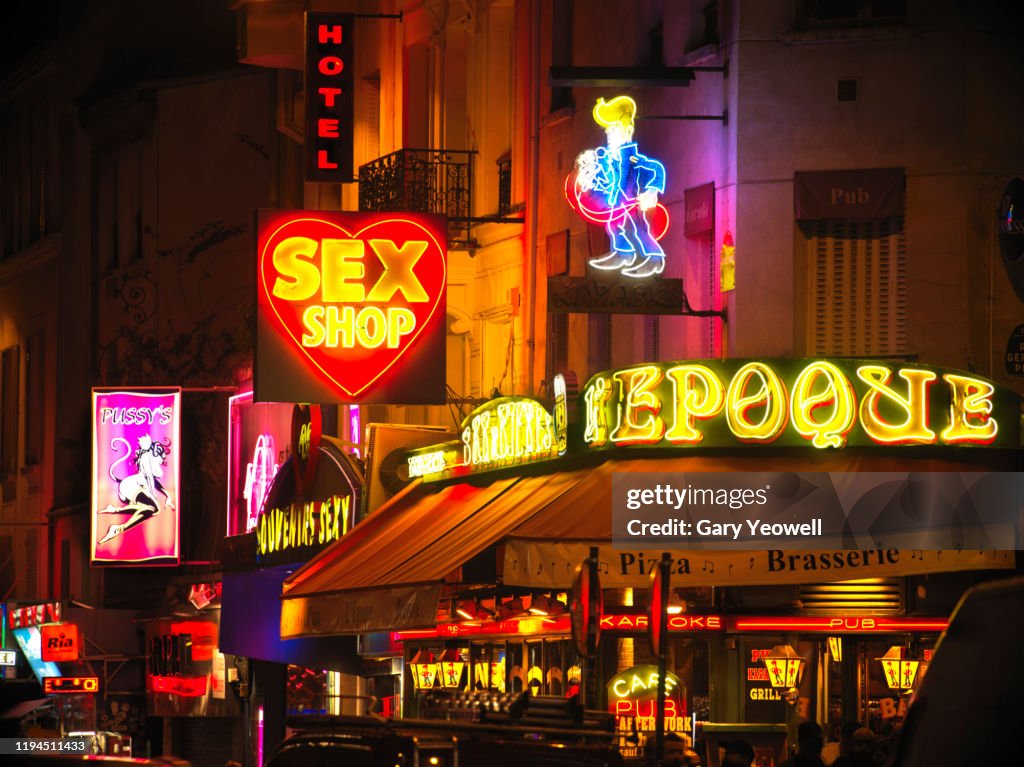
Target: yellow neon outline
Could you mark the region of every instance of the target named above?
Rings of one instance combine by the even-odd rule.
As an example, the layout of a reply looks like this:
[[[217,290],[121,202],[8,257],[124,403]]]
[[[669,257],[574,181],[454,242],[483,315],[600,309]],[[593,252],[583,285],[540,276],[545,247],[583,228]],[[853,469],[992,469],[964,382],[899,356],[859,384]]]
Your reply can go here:
[[[764,363],[755,361],[743,365],[734,375],[726,392],[726,405],[727,425],[730,431],[737,440],[743,442],[768,443],[774,441],[783,433],[788,421],[788,395],[785,385],[775,371]],[[752,424],[746,420],[746,411],[759,404],[765,404],[765,414],[760,424]],[[739,395],[746,392],[746,385],[754,374],[761,379],[762,386],[758,394],[750,397]],[[769,407],[774,401],[775,407]],[[773,387],[776,395],[772,396]]]
[[[603,376],[599,376],[589,383],[584,392],[584,401],[586,409],[585,419],[584,442],[589,446],[604,446],[608,441],[608,436],[610,432],[605,406],[611,397],[611,380]]]
[[[484,410],[473,413],[465,424],[461,435],[467,465],[510,465],[550,457],[554,454],[553,418],[538,401],[527,398],[512,397]]]
[[[610,434],[610,440],[617,445],[650,444],[660,441],[665,431],[665,422],[660,416],[663,403],[653,391],[664,378],[662,370],[654,365],[644,365],[613,372],[612,379],[619,383],[621,395],[616,410],[617,415],[616,424]],[[629,416],[630,411],[647,411],[650,415],[647,424],[634,423]],[[627,389],[625,380],[626,376],[631,380]],[[640,384],[635,383],[640,378]]]
[[[674,415],[672,427],[666,431],[664,438],[669,442],[675,444],[698,444],[704,440],[704,433],[694,427],[695,419],[710,419],[722,412],[725,402],[725,387],[720,378],[707,366],[698,364],[676,365],[665,371],[665,377],[671,381],[673,389],[673,407]],[[685,385],[682,390],[684,396],[680,397],[680,385],[698,378],[703,382],[705,391],[703,401],[698,401],[698,391],[691,385]]]
[[[981,444],[989,444],[994,441],[998,433],[998,423],[991,415],[993,408],[991,397],[995,390],[994,385],[986,381],[952,373],[944,373],[943,378],[951,387],[950,423],[941,433],[942,440],[950,444],[966,443]],[[969,417],[980,417],[982,426],[974,426],[967,422]]]
[[[893,368],[883,365],[860,365],[856,370],[858,378],[871,389],[861,400],[859,408],[859,418],[861,427],[871,440],[881,444],[935,444],[938,435],[929,427],[930,417],[929,387],[938,378],[933,371],[914,368],[900,368],[897,375],[907,383],[907,396],[902,395],[890,386],[893,379]],[[891,424],[880,416],[879,406],[883,398],[900,406],[907,415],[901,424]]]
[[[280,329],[284,330],[286,337],[295,345],[295,340],[272,300],[265,279],[264,269],[267,248],[277,234],[285,227],[296,223],[315,222],[325,224],[336,229],[352,239],[358,239],[360,235],[368,229],[384,224],[399,223],[412,225],[423,231],[439,250],[442,271],[441,288],[428,314],[403,351],[387,364],[382,367],[379,373],[354,392],[339,382],[320,365],[299,342],[295,347],[304,354],[309,361],[329,381],[350,397],[357,397],[372,386],[402,358],[408,349],[414,345],[424,330],[431,322],[446,291],[447,279],[447,249],[442,247],[428,230],[421,223],[409,219],[391,218],[375,221],[365,226],[353,235],[340,225],[320,218],[308,217],[285,221],[267,237],[259,258],[259,280],[268,304],[278,319]]]
[[[802,436],[811,440],[812,444],[818,448],[834,447],[839,449],[847,443],[847,435],[855,422],[856,400],[853,386],[847,377],[831,362],[820,360],[809,363],[799,374],[793,384],[790,403],[790,414],[795,430]],[[815,410],[832,405],[832,415],[827,422],[815,422],[812,417]],[[813,393],[815,385],[823,375],[827,380],[828,384],[824,392],[817,394]]]

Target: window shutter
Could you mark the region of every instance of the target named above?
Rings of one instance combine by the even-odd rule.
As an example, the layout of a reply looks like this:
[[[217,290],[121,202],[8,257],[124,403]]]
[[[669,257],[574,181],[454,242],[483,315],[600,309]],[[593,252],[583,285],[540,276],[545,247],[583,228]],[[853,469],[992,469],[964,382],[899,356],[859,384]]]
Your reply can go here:
[[[906,354],[906,246],[902,218],[878,221],[815,221],[808,243],[811,295],[808,351],[815,355],[867,356]]]

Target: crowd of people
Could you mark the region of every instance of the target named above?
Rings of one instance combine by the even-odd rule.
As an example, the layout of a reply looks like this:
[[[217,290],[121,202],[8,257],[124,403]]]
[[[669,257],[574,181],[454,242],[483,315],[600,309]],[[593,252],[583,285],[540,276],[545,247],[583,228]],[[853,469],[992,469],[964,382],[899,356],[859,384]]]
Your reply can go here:
[[[839,740],[825,745],[823,729],[815,721],[805,721],[797,729],[796,747],[792,755],[777,767],[878,767],[885,763],[888,743],[882,743],[872,730],[855,721],[845,723],[841,728]],[[670,732],[664,741],[664,756],[660,767],[700,767],[704,762],[686,737]],[[761,767],[756,751],[750,742],[742,739],[733,739],[720,744],[720,767]],[[648,748],[654,745],[652,738],[648,743]]]

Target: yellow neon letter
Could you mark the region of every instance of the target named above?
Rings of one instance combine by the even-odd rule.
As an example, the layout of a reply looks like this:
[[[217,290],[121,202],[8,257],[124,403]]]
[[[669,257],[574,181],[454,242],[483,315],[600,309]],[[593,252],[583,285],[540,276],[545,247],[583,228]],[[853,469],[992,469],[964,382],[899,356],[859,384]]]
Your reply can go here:
[[[649,365],[613,373],[613,379],[618,382],[622,393],[617,411],[617,424],[611,435],[612,442],[622,444],[654,443],[659,441],[664,433],[665,425],[659,415],[662,405],[661,400],[653,393],[653,389],[660,383],[663,377],[660,368]],[[641,421],[637,416],[643,410],[648,416]]]
[[[705,366],[696,364],[675,366],[666,371],[666,377],[671,380],[673,387],[674,420],[665,437],[668,442],[697,444],[703,440],[703,433],[694,427],[695,418],[708,419],[721,412],[725,401],[725,388],[715,373]]]
[[[771,368],[761,362],[750,362],[739,369],[731,381],[726,394],[726,412],[729,429],[738,440],[746,442],[771,442],[781,434],[786,424],[788,399],[784,384]],[[747,416],[748,410],[757,407],[764,407],[764,414],[758,423],[752,423]],[[754,395],[746,396],[747,385],[754,376],[760,380],[760,387]]]
[[[604,377],[598,377],[587,387],[584,393],[585,409],[585,427],[584,440],[587,445],[596,447],[605,445],[608,440],[609,429],[605,406],[612,394],[611,381]]]
[[[308,332],[303,334],[301,340],[302,345],[306,347],[314,347],[319,346],[325,341],[325,334],[323,325],[324,313],[324,307],[319,305],[311,305],[304,310],[302,319],[303,325]]]
[[[941,433],[942,440],[948,443],[958,443],[965,442],[986,444],[994,441],[998,431],[998,425],[995,419],[990,417],[993,406],[991,396],[994,391],[994,386],[986,381],[950,373],[942,376],[950,384],[951,392],[950,423]]]
[[[933,444],[936,440],[936,434],[928,426],[928,389],[937,376],[928,370],[900,369],[899,376],[907,382],[907,395],[902,395],[890,387],[893,372],[891,368],[881,365],[863,365],[857,369],[857,375],[871,390],[861,399],[860,408],[861,426],[870,438],[876,442],[890,444]],[[903,423],[891,423],[885,420],[879,411],[882,402],[891,403],[904,413]]]
[[[362,260],[365,253],[365,245],[361,240],[345,239],[323,239],[321,248],[323,277],[322,297],[325,302],[338,303],[361,303],[365,297],[365,290],[361,281],[366,271]]]
[[[396,292],[400,291],[408,302],[429,302],[428,295],[413,271],[414,266],[427,249],[427,241],[408,241],[400,249],[390,240],[373,240],[369,241],[370,246],[384,267],[384,271],[368,295],[366,300],[376,302],[388,302]]]
[[[854,390],[849,380],[834,364],[823,361],[816,361],[804,368],[794,383],[791,398],[791,411],[794,427],[804,438],[810,438],[814,447],[843,447],[846,443],[846,436],[853,424],[856,407]],[[815,419],[817,411],[831,405],[831,413],[827,420],[819,421]],[[819,393],[814,392],[818,379],[825,379],[825,390]]]
[[[390,307],[387,311],[388,318],[387,325],[387,348],[397,348],[402,337],[412,331],[415,327],[415,316],[412,311],[404,307]]]
[[[308,299],[315,294],[320,284],[320,273],[316,265],[304,259],[312,259],[316,254],[317,241],[309,238],[301,237],[290,237],[285,239],[275,247],[272,259],[274,267],[279,274],[275,280],[272,290],[273,295],[288,301],[299,301]]]

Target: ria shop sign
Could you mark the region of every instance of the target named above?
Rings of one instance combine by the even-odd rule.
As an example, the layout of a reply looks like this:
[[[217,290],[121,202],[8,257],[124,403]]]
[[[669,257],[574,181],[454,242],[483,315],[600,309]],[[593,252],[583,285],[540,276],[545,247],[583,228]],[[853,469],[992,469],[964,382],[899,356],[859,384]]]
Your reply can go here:
[[[443,404],[445,400],[446,224],[444,217],[424,214],[261,210],[258,214],[258,302],[255,400],[329,403]]]

